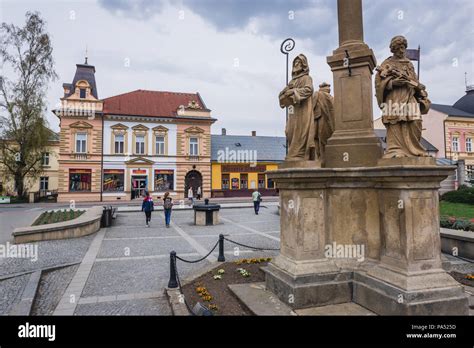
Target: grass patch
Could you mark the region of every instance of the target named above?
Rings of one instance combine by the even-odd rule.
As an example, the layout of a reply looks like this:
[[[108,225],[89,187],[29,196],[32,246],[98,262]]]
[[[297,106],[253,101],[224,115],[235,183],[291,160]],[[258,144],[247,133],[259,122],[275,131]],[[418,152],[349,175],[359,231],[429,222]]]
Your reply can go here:
[[[447,216],[459,218],[463,218],[470,219],[474,218],[474,205],[467,204],[463,203],[455,203],[444,201],[440,201],[440,216]]]
[[[53,211],[47,211],[42,213],[35,221],[32,226],[35,226],[48,224],[67,221],[72,220],[82,215],[86,210],[77,210],[67,209],[69,210],[63,209],[65,210]]]

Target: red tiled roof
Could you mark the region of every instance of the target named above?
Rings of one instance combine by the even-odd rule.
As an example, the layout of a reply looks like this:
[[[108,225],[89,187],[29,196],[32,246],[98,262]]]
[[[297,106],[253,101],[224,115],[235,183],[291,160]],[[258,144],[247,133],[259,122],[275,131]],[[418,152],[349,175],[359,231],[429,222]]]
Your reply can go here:
[[[198,93],[184,93],[160,91],[138,90],[103,99],[104,105],[104,113],[109,114],[127,115],[148,116],[163,116],[172,117],[177,116],[177,110],[182,105],[186,108],[191,101],[195,101],[203,110],[208,110]]]

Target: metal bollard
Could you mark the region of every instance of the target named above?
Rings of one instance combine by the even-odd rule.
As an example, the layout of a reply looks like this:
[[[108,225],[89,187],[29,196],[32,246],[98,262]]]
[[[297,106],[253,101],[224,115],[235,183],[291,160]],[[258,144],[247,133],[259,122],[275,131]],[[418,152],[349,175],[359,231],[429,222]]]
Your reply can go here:
[[[224,249],[224,236],[225,235],[221,234],[219,236],[219,255],[217,261],[220,262],[225,262]]]
[[[170,254],[170,276],[168,284],[168,288],[177,288],[178,286],[176,271],[176,253],[175,251],[171,251]]]

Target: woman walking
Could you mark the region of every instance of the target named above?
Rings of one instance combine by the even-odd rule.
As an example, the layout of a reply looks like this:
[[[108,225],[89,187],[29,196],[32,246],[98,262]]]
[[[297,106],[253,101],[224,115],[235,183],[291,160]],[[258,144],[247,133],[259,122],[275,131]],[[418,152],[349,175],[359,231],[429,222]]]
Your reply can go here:
[[[146,191],[146,195],[142,203],[142,211],[146,212],[145,213],[146,219],[146,226],[149,227],[150,227],[149,222],[150,224],[151,218],[151,213],[154,209],[154,205],[153,200],[149,193],[147,192]]]
[[[169,192],[166,192],[164,195],[163,199],[165,218],[166,227],[169,228],[171,215],[172,205],[173,207],[172,199],[169,195]]]

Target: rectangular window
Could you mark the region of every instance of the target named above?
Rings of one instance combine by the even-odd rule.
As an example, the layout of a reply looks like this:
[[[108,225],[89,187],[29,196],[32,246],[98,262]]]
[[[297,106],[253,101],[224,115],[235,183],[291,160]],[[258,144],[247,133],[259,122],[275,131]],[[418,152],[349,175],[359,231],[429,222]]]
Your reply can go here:
[[[189,152],[191,156],[197,156],[199,155],[198,146],[198,138],[196,137],[190,137],[189,139],[189,143],[190,149],[189,147]]]
[[[172,170],[155,170],[155,191],[160,192],[173,191],[174,189],[174,171]]]
[[[466,138],[466,152],[472,152],[472,138]]]
[[[452,140],[452,151],[454,152],[458,152],[459,150],[459,138],[457,137],[453,137]]]
[[[272,189],[274,188],[274,181],[272,179],[268,178],[267,181],[267,188]]]
[[[76,153],[86,153],[87,151],[87,134],[85,133],[76,133]]]
[[[116,134],[115,137],[115,153],[118,154],[123,154],[124,152],[124,135],[122,134]]]
[[[136,154],[144,154],[145,152],[145,136],[143,135],[137,135],[136,138]]]
[[[260,189],[264,189],[265,187],[265,174],[258,174],[258,188]]]
[[[236,190],[239,189],[239,179],[237,178],[232,178],[231,181],[231,186],[232,190]]]
[[[91,191],[91,169],[69,169],[69,190],[72,192]]]
[[[124,170],[109,169],[105,169],[104,171],[103,186],[103,191],[106,192],[123,192],[124,190]]]
[[[48,190],[49,184],[49,177],[40,177],[40,190],[44,191]]]
[[[81,88],[80,91],[80,98],[82,99],[86,98],[86,89]]]
[[[248,189],[248,174],[240,174],[240,188],[243,189]]]
[[[42,161],[42,165],[45,166],[49,166],[49,152],[45,152],[44,154],[43,152]]]
[[[229,174],[222,174],[222,190],[228,190],[229,188],[229,181],[230,179]]]
[[[156,136],[155,143],[155,151],[157,155],[164,155],[165,153],[165,137],[163,136]]]
[[[467,165],[466,168],[466,179],[470,181],[474,181],[474,165]]]

